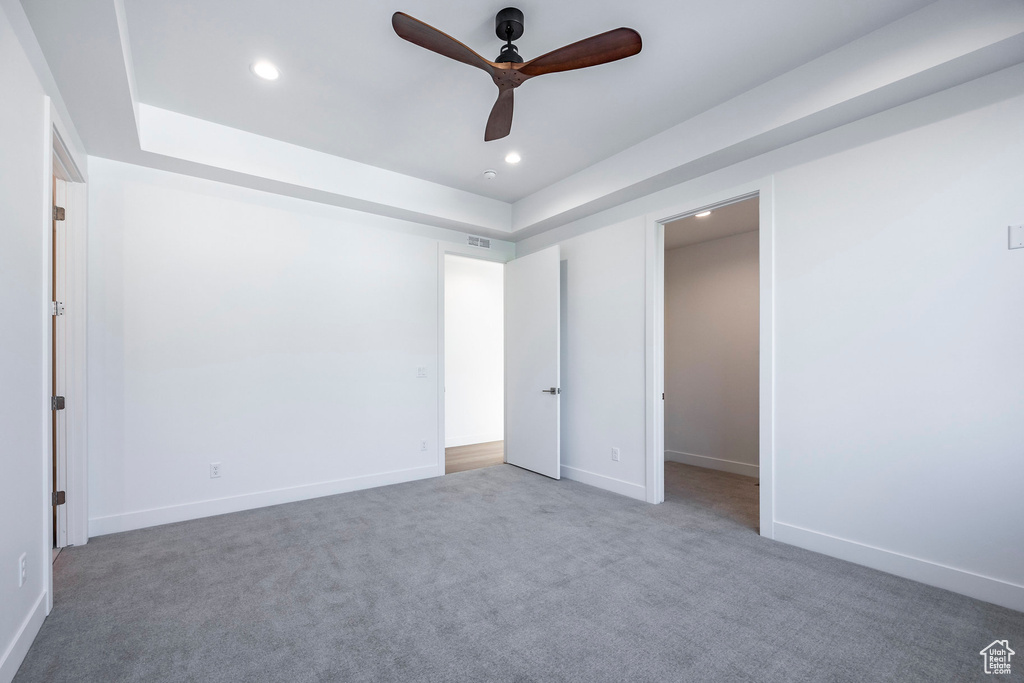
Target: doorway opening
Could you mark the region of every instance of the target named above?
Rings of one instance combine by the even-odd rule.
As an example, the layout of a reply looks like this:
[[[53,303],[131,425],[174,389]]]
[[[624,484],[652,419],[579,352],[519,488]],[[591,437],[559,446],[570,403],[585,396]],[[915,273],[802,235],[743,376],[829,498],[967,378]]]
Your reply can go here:
[[[694,506],[757,532],[760,526],[760,276],[760,202],[756,196],[699,210],[664,223],[664,501]]]
[[[453,254],[444,254],[444,430],[445,474],[504,464],[504,264]]]

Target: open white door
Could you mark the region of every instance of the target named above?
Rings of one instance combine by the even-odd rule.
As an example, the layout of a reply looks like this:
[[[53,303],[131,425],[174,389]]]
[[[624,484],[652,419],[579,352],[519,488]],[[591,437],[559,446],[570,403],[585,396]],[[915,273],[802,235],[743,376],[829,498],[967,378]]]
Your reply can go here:
[[[506,462],[556,479],[560,478],[560,254],[558,245],[506,263],[505,270],[505,378],[506,395],[505,458]]]

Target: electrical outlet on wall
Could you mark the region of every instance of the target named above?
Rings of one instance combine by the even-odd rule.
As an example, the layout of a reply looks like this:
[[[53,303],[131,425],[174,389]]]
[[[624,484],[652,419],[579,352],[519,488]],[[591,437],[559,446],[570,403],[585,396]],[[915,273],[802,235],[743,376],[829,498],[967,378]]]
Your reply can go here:
[[[427,378],[427,367],[423,366],[419,366],[417,369],[417,375],[416,373],[417,378]]]
[[[614,461],[620,461],[620,449],[616,447],[611,447],[611,459]]]
[[[27,582],[27,553],[22,553],[18,560],[18,586],[21,587]]]
[[[1014,226],[1009,226],[1008,230],[1009,234],[1009,249],[1015,249],[1024,248],[1024,225],[1018,225]]]
[[[221,475],[221,463],[218,462],[214,463],[210,463],[210,478],[219,478]]]
[[[427,451],[428,449],[428,440],[424,439],[420,441],[420,451]]]

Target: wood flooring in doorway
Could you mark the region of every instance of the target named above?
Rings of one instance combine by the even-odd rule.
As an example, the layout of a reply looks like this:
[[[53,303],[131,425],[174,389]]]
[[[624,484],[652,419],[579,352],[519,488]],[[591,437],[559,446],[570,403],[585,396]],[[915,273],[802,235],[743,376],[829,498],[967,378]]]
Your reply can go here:
[[[447,474],[503,464],[504,460],[503,451],[503,441],[490,442],[449,448],[445,448],[445,473]]]

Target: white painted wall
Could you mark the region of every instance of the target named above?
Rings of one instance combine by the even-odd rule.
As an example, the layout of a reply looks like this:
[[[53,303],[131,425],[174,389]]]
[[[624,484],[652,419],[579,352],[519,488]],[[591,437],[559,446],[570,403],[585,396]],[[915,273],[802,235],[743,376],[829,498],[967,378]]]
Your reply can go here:
[[[96,534],[429,476],[438,471],[438,238],[458,234],[150,169],[94,158],[90,188],[89,301],[90,530]],[[223,475],[211,480],[208,466],[220,461]],[[492,241],[492,252],[512,245]],[[418,367],[427,367],[427,378],[417,378]]]
[[[49,483],[44,458],[48,441],[49,422],[47,382],[50,374],[44,353],[48,339],[45,304],[48,293],[47,239],[45,213],[49,200],[45,163],[50,137],[47,124],[49,106],[44,92],[2,8],[0,11],[0,118],[0,321],[0,483],[0,575],[0,681],[11,681],[45,615],[48,588],[45,568],[50,549],[46,539],[49,523],[45,513],[45,495]],[[27,582],[18,586],[18,559],[24,553],[27,559]]]
[[[503,264],[449,254],[445,256],[444,308],[445,334],[445,447],[451,447],[502,440],[504,436],[504,392],[503,359],[504,337]]]
[[[757,230],[666,251],[665,259],[665,459],[752,476],[758,476],[759,444],[759,234]]]
[[[634,219],[561,243],[563,274],[561,436],[562,475],[640,499],[644,496],[644,310],[644,220]],[[620,448],[620,461],[611,460],[611,448]]]
[[[593,392],[567,387],[564,449],[574,471],[606,475],[612,469],[606,450],[612,438],[629,445],[616,469],[625,486],[590,477],[591,482],[614,489],[644,488],[643,339],[644,221],[683,206],[699,206],[766,177],[774,181],[775,438],[774,461],[775,519],[761,521],[782,540],[1024,610],[1024,525],[1024,500],[1017,482],[1024,480],[1024,422],[1019,418],[1024,401],[1024,316],[1019,315],[1024,279],[1024,250],[1008,251],[1006,225],[1024,222],[1024,116],[1024,67],[1013,67],[517,243],[517,253],[529,253],[552,243],[562,243],[570,282],[567,321],[569,381],[603,385]]]
[[[1016,585],[1017,609],[1024,609],[1024,525],[991,523],[995,520],[1024,520],[1024,500],[1018,483],[1024,480],[1024,326],[1024,252],[1007,250],[1007,225],[1024,221],[1024,137],[1023,96],[895,136],[865,144],[783,172],[776,177],[777,341],[776,524],[861,543]]]

